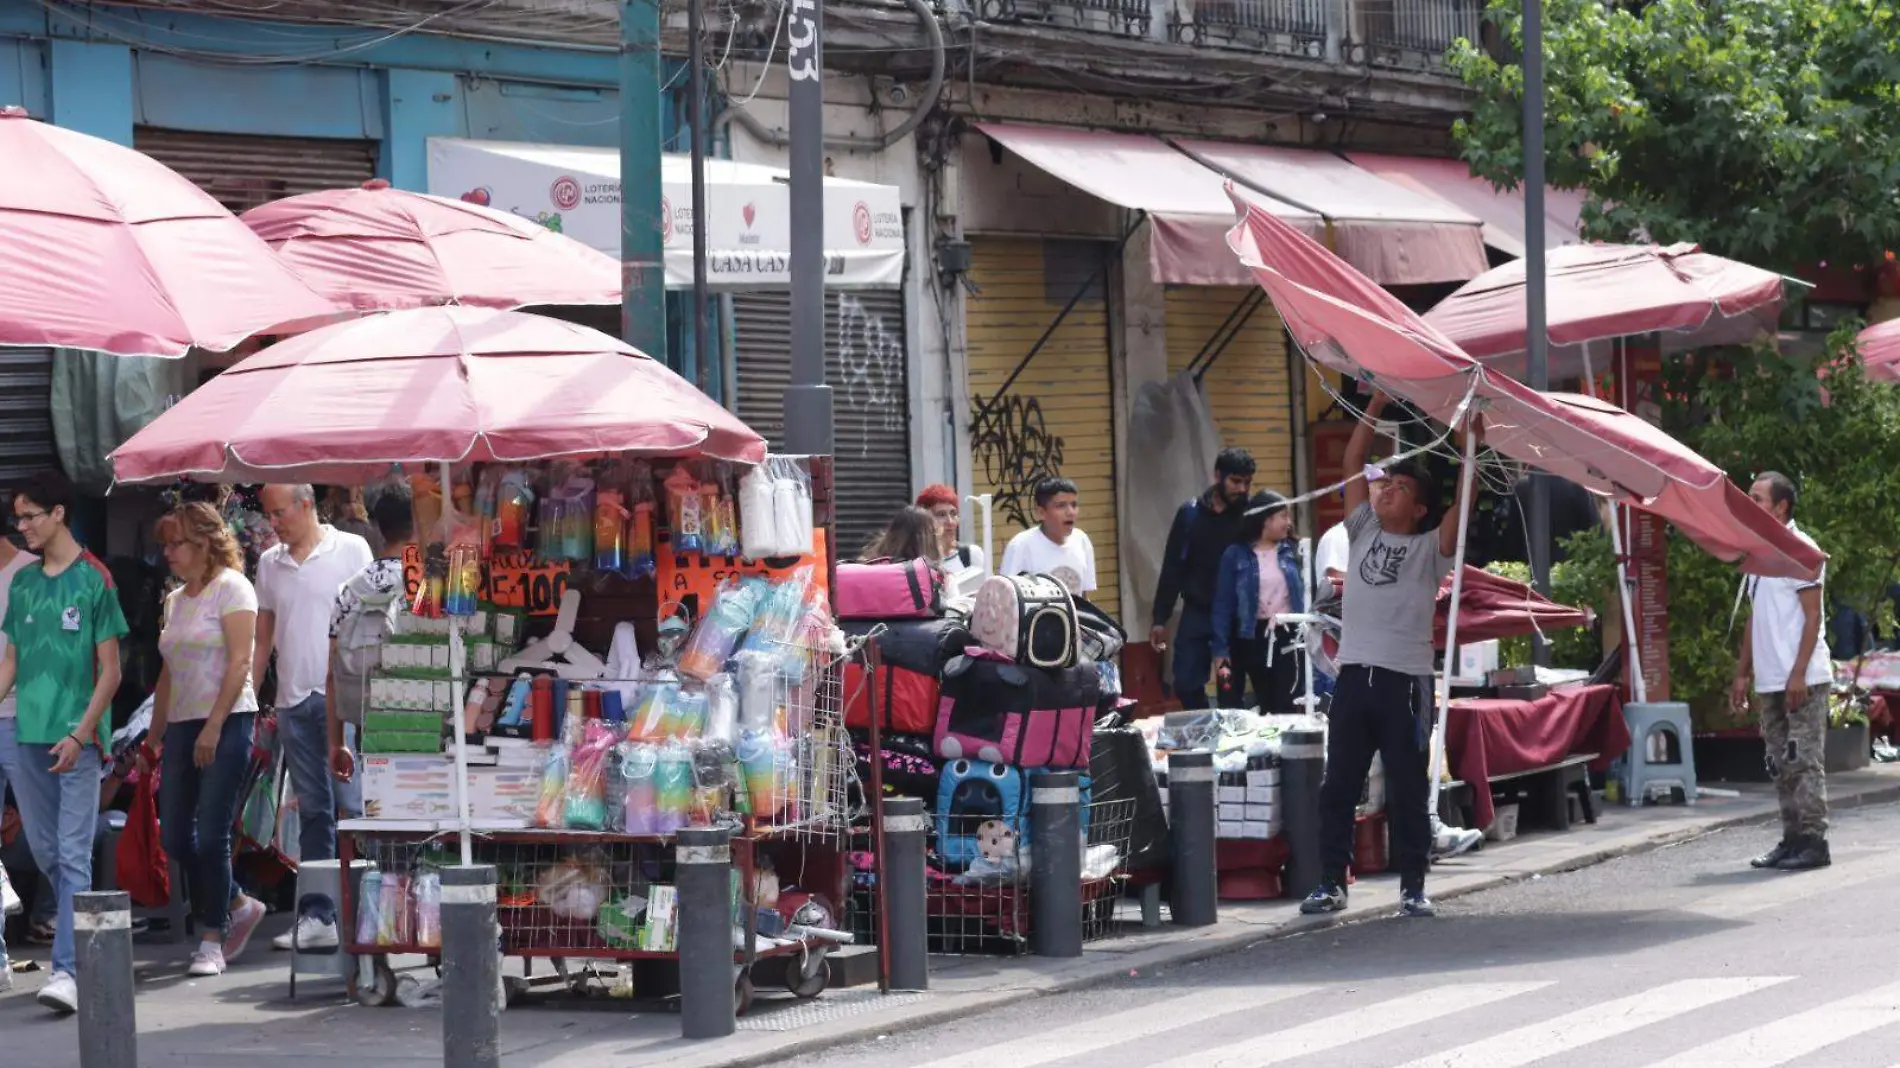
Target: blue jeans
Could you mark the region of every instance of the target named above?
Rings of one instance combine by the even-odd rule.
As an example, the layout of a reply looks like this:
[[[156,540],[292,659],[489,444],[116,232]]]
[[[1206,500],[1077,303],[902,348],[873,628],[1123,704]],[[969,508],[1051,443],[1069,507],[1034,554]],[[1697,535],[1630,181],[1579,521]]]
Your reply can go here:
[[[299,806],[299,862],[336,859],[337,787],[330,764],[325,694],[318,692],[294,706],[278,710],[277,715],[284,757]],[[320,895],[311,895],[298,905],[301,914],[334,923],[334,903]]]
[[[1174,639],[1172,667],[1172,680],[1176,697],[1187,711],[1208,708],[1207,687],[1212,668],[1213,627],[1210,611],[1184,604]]]
[[[18,764],[10,779],[36,864],[53,882],[58,911],[51,961],[54,972],[76,973],[73,915],[74,894],[92,890],[92,855],[100,802],[101,756],[97,745],[85,746],[74,769],[64,774],[52,773],[52,745],[18,743]]]
[[[233,713],[225,719],[212,765],[200,769],[195,762],[194,749],[206,722],[190,721],[169,724],[165,732],[159,798],[161,831],[164,848],[186,876],[190,899],[202,927],[208,931],[225,931],[233,888],[231,863],[233,834],[241,791],[250,763],[254,734],[255,713]]]

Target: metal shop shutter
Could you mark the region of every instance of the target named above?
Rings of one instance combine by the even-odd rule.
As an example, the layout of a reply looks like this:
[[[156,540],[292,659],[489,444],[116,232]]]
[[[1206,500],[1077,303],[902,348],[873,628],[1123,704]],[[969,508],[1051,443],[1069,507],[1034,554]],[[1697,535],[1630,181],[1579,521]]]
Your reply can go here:
[[[50,399],[53,351],[46,348],[0,348],[0,490],[9,490],[32,474],[59,467],[54,431],[50,417]]]
[[[909,363],[902,288],[828,292],[826,300],[826,378],[833,391],[837,526],[835,536],[840,556],[850,558],[914,497],[909,453]],[[790,293],[782,290],[735,294],[733,300],[737,415],[778,449],[783,447],[783,399],[790,382]]]
[[[1107,272],[1096,270],[1114,246],[1101,242],[994,236],[973,238],[972,281],[979,291],[967,297],[966,326],[973,479],[977,493],[993,493],[994,560],[1012,536],[1034,524],[1032,491],[1039,480],[1059,474],[1076,482],[1082,499],[1080,525],[1095,547],[1098,590],[1091,598],[1114,617],[1121,615],[1115,443]],[[1096,279],[1065,317],[1062,309],[1093,273]],[[1031,351],[1052,324],[1056,326],[1040,350]],[[997,399],[1012,374],[1016,377]]]
[[[1205,369],[1202,381],[1223,445],[1249,449],[1258,464],[1256,487],[1294,496],[1294,433],[1304,431],[1304,412],[1295,425],[1285,327],[1272,304],[1257,287],[1217,287],[1185,286],[1166,289],[1164,309],[1169,372],[1178,374],[1192,366]]]
[[[285,197],[327,189],[357,186],[375,177],[377,146],[373,141],[253,136],[180,131],[138,126],[134,131],[134,147],[183,175],[236,213]]]

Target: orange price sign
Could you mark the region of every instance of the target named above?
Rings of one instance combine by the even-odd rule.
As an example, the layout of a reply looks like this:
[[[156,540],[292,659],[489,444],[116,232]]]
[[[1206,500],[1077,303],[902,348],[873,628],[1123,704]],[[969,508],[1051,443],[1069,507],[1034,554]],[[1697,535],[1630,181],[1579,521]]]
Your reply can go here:
[[[483,562],[480,600],[504,608],[524,609],[531,615],[548,616],[557,615],[561,598],[567,587],[572,569],[571,562],[546,562],[531,553],[503,553]],[[403,564],[406,594],[412,602],[423,573],[422,552],[413,544],[404,551]]]

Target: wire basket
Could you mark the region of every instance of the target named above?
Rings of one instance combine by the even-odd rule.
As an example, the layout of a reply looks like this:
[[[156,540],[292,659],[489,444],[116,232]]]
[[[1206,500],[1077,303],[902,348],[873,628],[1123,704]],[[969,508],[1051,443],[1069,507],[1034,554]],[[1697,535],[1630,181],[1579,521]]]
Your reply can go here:
[[[852,818],[850,794],[855,768],[850,739],[844,723],[843,665],[858,652],[854,647],[839,655],[806,632],[789,644],[803,655],[785,658],[797,668],[777,671],[773,682],[776,704],[783,710],[789,745],[775,752],[767,804],[754,804],[752,826],[755,831],[809,842],[838,843],[844,840]],[[746,771],[749,790],[760,780],[750,765]]]

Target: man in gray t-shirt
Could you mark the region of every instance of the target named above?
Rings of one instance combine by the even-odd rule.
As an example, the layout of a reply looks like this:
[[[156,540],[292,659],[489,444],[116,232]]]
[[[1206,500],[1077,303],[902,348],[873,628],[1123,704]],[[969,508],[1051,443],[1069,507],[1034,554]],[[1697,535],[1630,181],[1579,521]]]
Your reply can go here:
[[[1455,562],[1457,517],[1448,515],[1427,533],[1438,512],[1436,482],[1426,467],[1408,464],[1393,467],[1365,480],[1355,478],[1345,488],[1349,545],[1336,684],[1329,713],[1326,774],[1321,794],[1322,883],[1301,903],[1303,913],[1336,912],[1345,909],[1347,870],[1353,859],[1355,813],[1375,751],[1384,763],[1392,859],[1401,876],[1401,910],[1406,915],[1432,916],[1433,907],[1423,888],[1431,841],[1427,768],[1432,715],[1433,625],[1438,587]],[[1345,470],[1356,477],[1369,457],[1375,423],[1388,401],[1376,393],[1345,451]]]

